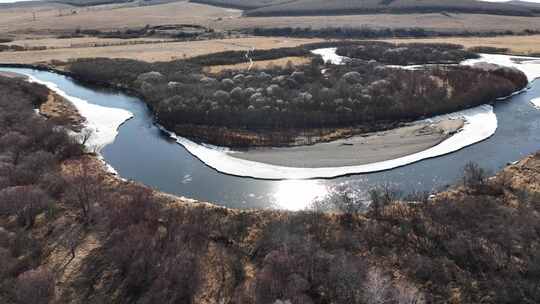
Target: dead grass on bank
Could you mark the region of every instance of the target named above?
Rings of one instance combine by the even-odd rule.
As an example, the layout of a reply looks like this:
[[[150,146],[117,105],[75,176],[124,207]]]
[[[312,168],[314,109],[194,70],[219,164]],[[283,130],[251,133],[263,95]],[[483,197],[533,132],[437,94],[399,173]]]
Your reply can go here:
[[[268,60],[254,61],[252,65],[248,62],[238,64],[228,65],[221,65],[211,66],[206,69],[206,72],[213,74],[216,74],[228,70],[246,70],[250,68],[253,69],[262,69],[274,67],[285,67],[289,65],[296,66],[307,64],[312,60],[307,57],[298,57],[285,57],[277,59],[272,60]]]

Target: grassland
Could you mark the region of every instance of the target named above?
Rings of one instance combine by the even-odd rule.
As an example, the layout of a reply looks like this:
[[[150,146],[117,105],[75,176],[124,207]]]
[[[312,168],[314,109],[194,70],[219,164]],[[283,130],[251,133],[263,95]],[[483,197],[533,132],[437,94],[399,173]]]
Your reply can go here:
[[[149,62],[166,61],[185,58],[225,51],[242,50],[252,49],[255,45],[257,49],[268,49],[286,47],[292,47],[312,42],[321,41],[317,39],[294,39],[267,37],[248,37],[246,38],[210,40],[206,41],[172,42],[168,43],[126,45],[103,47],[62,48],[39,51],[7,52],[0,52],[0,62],[5,63],[47,63],[53,60],[57,60],[66,62],[72,59],[82,58],[106,57],[111,58],[127,58],[140,60]]]
[[[147,25],[175,24],[179,23],[203,25],[219,31],[265,27],[307,27],[318,28],[333,27],[416,28],[449,32],[462,31],[522,31],[526,29],[540,29],[540,18],[530,17],[471,14],[428,13],[422,14],[384,14],[329,16],[271,17],[242,17],[242,11],[188,2],[182,1],[150,6],[136,6],[132,3],[83,7],[73,7],[65,5],[47,3],[36,6],[0,9],[0,34],[34,38],[37,35],[55,35],[73,31],[78,28],[108,30],[122,28],[142,27]],[[33,20],[34,11],[37,19]]]
[[[47,3],[37,6],[6,9],[0,9],[0,33],[8,33],[20,35],[31,34],[56,34],[77,29],[98,29],[102,30],[135,27],[142,27],[148,25],[156,25],[180,23],[189,24],[199,24],[208,26],[212,25],[220,20],[240,17],[240,11],[180,1],[176,2],[150,6],[135,6],[129,3],[125,4],[104,5],[88,7],[74,7]],[[33,20],[33,13],[37,15]]]

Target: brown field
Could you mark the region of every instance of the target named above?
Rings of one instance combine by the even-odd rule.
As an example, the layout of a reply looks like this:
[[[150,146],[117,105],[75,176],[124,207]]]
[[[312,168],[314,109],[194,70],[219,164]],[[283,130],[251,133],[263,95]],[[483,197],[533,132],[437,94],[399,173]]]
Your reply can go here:
[[[0,9],[0,33],[8,33],[20,35],[59,33],[65,31],[72,31],[77,28],[86,29],[113,29],[131,27],[141,27],[147,25],[155,25],[181,23],[196,24],[207,26],[220,30],[260,27],[311,27],[315,28],[328,27],[378,27],[401,28],[419,27],[444,31],[468,30],[478,31],[540,29],[540,18],[491,15],[463,14],[389,14],[367,15],[294,17],[242,17],[240,11],[181,1],[172,3],[149,6],[137,6],[133,4],[125,4],[107,5],[79,8],[72,8],[68,6],[55,4],[45,4],[41,6],[11,9]],[[32,12],[36,12],[36,21],[32,20]],[[71,11],[76,11],[76,14],[66,14]]]
[[[7,43],[0,43],[4,45],[16,45],[24,47],[39,47],[41,46],[49,48],[47,49],[64,48],[77,47],[81,45],[102,44],[124,44],[138,42],[155,42],[162,41],[168,39],[159,38],[147,37],[132,39],[107,38],[87,37],[60,39],[50,37],[52,38],[29,39],[25,39],[15,40],[11,42]]]
[[[268,67],[275,66],[284,67],[290,63],[294,66],[302,65],[310,62],[310,58],[304,57],[285,57],[273,60],[268,60],[254,61],[253,64],[252,69],[263,69]],[[223,65],[211,66],[207,68],[207,72],[212,73],[218,73],[222,71],[229,70],[246,70],[250,67],[251,63],[245,62],[247,63],[243,63],[231,65]]]
[[[486,46],[491,47],[508,48],[512,54],[527,55],[533,53],[540,53],[540,35],[532,35],[530,36],[511,36],[489,37],[472,37],[468,38],[454,37],[449,38],[407,39],[396,39],[384,40],[387,41],[397,43],[408,42],[445,43],[452,43],[464,45],[465,47]]]
[[[84,7],[80,8],[57,4],[44,4],[39,6],[4,9],[0,9],[0,36],[10,36],[17,39],[12,43],[28,47],[45,46],[51,49],[40,51],[14,52],[0,52],[0,63],[25,63],[48,62],[55,60],[67,61],[76,58],[102,57],[119,58],[130,58],[148,61],[163,61],[229,50],[241,50],[254,46],[260,49],[295,46],[318,40],[275,38],[241,38],[191,42],[171,42],[155,44],[116,45],[105,47],[84,47],[84,43],[128,43],[151,42],[153,38],[140,38],[128,40],[91,38],[55,39],[54,36],[78,29],[92,29],[109,30],[156,25],[185,23],[204,25],[218,30],[224,30],[259,27],[311,27],[315,28],[330,27],[382,27],[401,28],[420,27],[441,31],[479,31],[540,29],[540,18],[465,14],[410,14],[394,15],[390,14],[370,15],[296,17],[242,17],[240,11],[181,1],[172,3],[149,6],[139,6],[133,3]],[[469,46],[487,46],[506,47],[518,54],[526,54],[540,51],[540,35],[536,36],[518,36],[487,38],[437,38],[421,40],[428,42],[439,41],[459,43]],[[36,21],[32,20],[32,12],[36,12]],[[77,14],[68,14],[73,10]]]
[[[320,39],[297,39],[266,37],[247,37],[245,38],[221,39],[200,41],[180,42],[163,43],[155,44],[141,44],[121,46],[76,48],[66,48],[37,51],[5,52],[0,52],[0,63],[46,63],[52,60],[69,61],[70,59],[83,58],[105,57],[112,58],[127,58],[141,60],[150,62],[161,61],[167,61],[224,51],[237,50],[246,50],[255,47],[258,49],[268,49],[284,47],[292,47],[308,43],[320,41]]]
[[[45,4],[41,6],[10,9],[0,9],[0,33],[14,33],[18,35],[30,34],[43,34],[58,33],[64,31],[72,31],[78,28],[85,29],[98,29],[102,30],[133,27],[142,27],[146,25],[157,25],[181,23],[186,24],[197,24],[211,26],[220,19],[238,18],[242,11],[220,8],[181,1],[177,2],[150,6],[135,6],[131,4],[105,5],[89,7],[74,7]],[[33,20],[33,12],[36,12],[36,21]],[[67,14],[73,10],[77,14]]]

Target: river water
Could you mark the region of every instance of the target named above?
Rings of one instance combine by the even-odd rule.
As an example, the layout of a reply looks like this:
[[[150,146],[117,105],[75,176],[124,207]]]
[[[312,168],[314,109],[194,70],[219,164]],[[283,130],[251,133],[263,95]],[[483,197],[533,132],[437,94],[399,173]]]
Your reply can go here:
[[[326,180],[295,180],[273,181],[237,177],[222,174],[208,167],[161,131],[153,122],[152,115],[143,102],[137,98],[118,92],[82,85],[72,79],[55,73],[28,69],[12,68],[0,68],[0,70],[9,71],[30,75],[39,80],[54,83],[63,91],[71,96],[83,99],[93,104],[127,110],[134,114],[133,118],[125,122],[119,129],[119,133],[114,142],[104,147],[101,152],[104,158],[122,177],[143,183],[162,191],[233,208],[276,208],[292,210],[299,210],[308,206],[314,199],[324,196],[332,187],[349,186],[362,191],[366,191],[375,186],[388,183],[405,191],[416,190],[429,191],[441,189],[459,181],[466,163],[472,161],[493,172],[499,170],[509,163],[520,159],[540,149],[540,111],[531,104],[529,100],[540,96],[540,82],[532,82],[530,90],[495,105],[495,110],[498,120],[498,129],[491,138],[448,155],[426,160],[384,172],[356,175]]]

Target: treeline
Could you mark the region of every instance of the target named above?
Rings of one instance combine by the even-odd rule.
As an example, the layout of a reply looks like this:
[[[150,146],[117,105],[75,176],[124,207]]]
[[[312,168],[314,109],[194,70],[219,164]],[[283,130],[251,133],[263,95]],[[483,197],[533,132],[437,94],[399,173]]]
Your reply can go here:
[[[422,28],[394,28],[348,27],[326,27],[322,28],[300,27],[282,27],[280,28],[256,28],[242,30],[246,33],[257,36],[285,36],[303,38],[328,38],[351,39],[399,38],[417,38],[440,37],[450,37],[454,36],[461,37],[491,37],[505,35],[531,35],[540,33],[537,29],[528,29],[518,32],[510,30],[502,31],[470,31],[466,30],[460,31],[439,31],[429,30]]]
[[[480,58],[477,54],[471,51],[463,49],[463,46],[454,44],[436,44],[416,43],[396,44],[381,42],[371,42],[359,45],[350,45],[338,47],[336,51],[338,55],[354,59],[369,60],[375,60],[381,63],[393,65],[407,65],[430,64],[446,64],[451,63],[455,64],[468,59]]]
[[[211,35],[215,38],[218,36],[213,29],[199,25],[185,24],[173,24],[169,25],[164,25],[154,26],[146,25],[145,27],[129,28],[121,30],[107,31],[92,29],[81,29],[79,28],[72,32],[63,34],[56,38],[65,39],[89,36],[103,38],[133,39],[147,37],[164,37],[180,39],[185,38],[185,39],[194,38]]]

